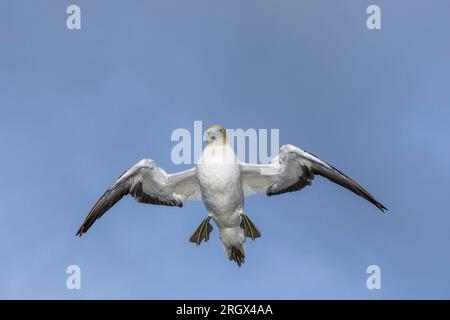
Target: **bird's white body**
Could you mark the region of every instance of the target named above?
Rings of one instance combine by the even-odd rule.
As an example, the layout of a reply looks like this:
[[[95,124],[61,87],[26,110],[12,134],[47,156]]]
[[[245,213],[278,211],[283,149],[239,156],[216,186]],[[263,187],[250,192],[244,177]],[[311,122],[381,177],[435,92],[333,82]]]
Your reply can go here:
[[[234,151],[228,144],[211,144],[205,148],[198,162],[196,169],[197,178],[200,186],[202,200],[209,214],[215,222],[219,230],[221,239],[227,252],[234,246],[242,248],[245,241],[244,231],[240,226],[244,203],[244,192],[241,181],[241,164]]]

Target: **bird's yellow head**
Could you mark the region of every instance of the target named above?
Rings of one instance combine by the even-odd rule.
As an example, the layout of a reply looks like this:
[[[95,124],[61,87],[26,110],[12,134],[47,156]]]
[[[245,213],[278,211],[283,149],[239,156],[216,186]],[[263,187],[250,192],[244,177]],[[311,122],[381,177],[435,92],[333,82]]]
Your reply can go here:
[[[227,142],[226,131],[224,127],[219,125],[213,125],[208,128],[205,133],[205,137],[206,143],[207,145],[214,144],[220,144],[225,145]]]

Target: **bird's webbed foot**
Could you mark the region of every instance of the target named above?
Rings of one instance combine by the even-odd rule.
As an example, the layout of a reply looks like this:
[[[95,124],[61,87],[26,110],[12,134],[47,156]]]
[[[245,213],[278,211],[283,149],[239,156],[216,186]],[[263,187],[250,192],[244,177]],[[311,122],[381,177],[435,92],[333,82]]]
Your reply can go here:
[[[202,222],[190,238],[189,241],[197,244],[198,246],[204,240],[205,242],[209,240],[209,235],[213,229],[212,225],[208,222],[211,218],[210,216],[205,219]]]
[[[241,223],[240,225],[244,232],[245,237],[248,237],[254,240],[257,238],[261,237],[261,233],[260,232],[256,226],[249,218],[246,214],[242,213],[241,216]]]

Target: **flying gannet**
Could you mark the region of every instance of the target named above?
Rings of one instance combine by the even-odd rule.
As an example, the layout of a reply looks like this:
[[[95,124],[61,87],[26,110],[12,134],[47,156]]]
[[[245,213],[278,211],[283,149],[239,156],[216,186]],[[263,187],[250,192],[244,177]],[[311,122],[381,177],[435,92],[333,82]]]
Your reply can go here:
[[[124,196],[130,194],[137,202],[151,204],[182,207],[185,200],[201,200],[209,213],[189,239],[198,245],[203,241],[207,242],[213,228],[209,222],[212,218],[219,231],[227,257],[241,266],[245,258],[244,242],[247,236],[253,240],[261,236],[260,231],[244,212],[244,197],[260,191],[270,196],[297,191],[311,184],[316,174],[322,176],[346,188],[369,201],[383,212],[387,209],[356,182],[341,172],[312,154],[292,145],[282,146],[277,156],[273,158],[269,164],[250,164],[240,162],[231,146],[227,143],[226,130],[221,126],[216,125],[208,128],[205,133],[206,145],[196,166],[188,170],[171,174],[156,166],[152,159],[143,159],[120,176],[116,182],[107,190],[94,206],[79,229],[77,235],[82,236],[92,225],[100,217]]]

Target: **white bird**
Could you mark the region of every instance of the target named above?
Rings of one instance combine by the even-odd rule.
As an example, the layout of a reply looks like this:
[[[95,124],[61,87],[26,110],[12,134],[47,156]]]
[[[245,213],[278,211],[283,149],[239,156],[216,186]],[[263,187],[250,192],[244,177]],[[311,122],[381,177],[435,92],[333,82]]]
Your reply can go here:
[[[171,174],[156,166],[154,161],[150,159],[142,160],[125,172],[104,194],[93,207],[77,233],[81,237],[92,225],[100,217],[124,196],[130,194],[137,202],[161,205],[182,207],[185,200],[202,200],[209,213],[189,239],[198,245],[203,241],[207,242],[213,228],[209,222],[212,218],[219,230],[221,240],[228,258],[241,266],[245,258],[244,238],[249,237],[253,240],[261,236],[260,231],[244,212],[244,197],[261,191],[269,196],[296,191],[310,185],[316,175],[322,176],[346,188],[369,201],[383,212],[387,209],[357,183],[341,172],[312,154],[292,145],[282,146],[278,155],[268,164],[249,164],[240,162],[233,150],[228,143],[224,127],[216,125],[208,128],[206,132],[206,145],[196,166],[188,170]]]

